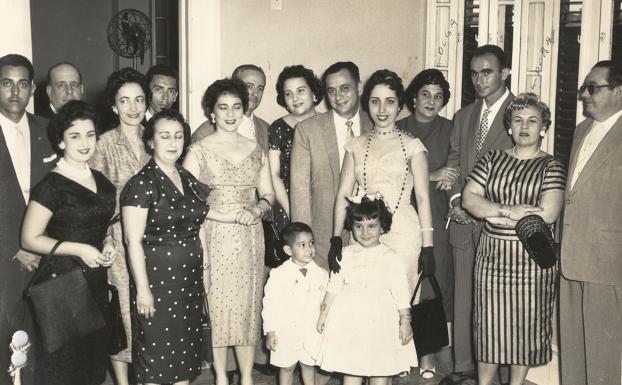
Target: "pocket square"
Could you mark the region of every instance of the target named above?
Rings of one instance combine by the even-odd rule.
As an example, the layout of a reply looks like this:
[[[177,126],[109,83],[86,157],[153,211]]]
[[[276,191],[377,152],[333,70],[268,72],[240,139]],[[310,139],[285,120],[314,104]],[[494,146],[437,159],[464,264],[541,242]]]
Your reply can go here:
[[[57,154],[53,154],[45,158],[43,158],[43,163],[49,163],[57,159]]]

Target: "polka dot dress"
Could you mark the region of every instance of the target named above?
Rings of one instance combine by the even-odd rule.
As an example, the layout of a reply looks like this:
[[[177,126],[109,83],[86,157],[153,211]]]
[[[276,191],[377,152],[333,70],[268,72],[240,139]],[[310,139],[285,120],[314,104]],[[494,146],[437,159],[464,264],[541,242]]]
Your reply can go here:
[[[195,178],[179,166],[184,191],[183,195],[152,159],[135,177],[129,181],[121,196],[121,205],[149,208],[143,243],[147,274],[151,292],[154,298],[156,312],[154,318],[146,319],[137,312],[135,287],[131,291],[131,309],[133,340],[133,364],[139,383],[168,383],[181,381],[195,377],[201,372],[202,323],[202,297],[203,293],[202,272],[203,257],[201,244],[198,233],[208,211],[204,193]]]
[[[212,343],[213,347],[257,345],[261,330],[261,301],[263,296],[264,274],[264,243],[262,222],[250,226],[218,222],[207,220],[205,228],[207,244],[206,257],[210,264],[211,286],[208,295],[209,310],[212,327]],[[188,149],[196,155],[202,165],[199,180],[211,188],[208,200],[211,209],[223,212],[250,206],[257,202],[256,186],[258,182],[260,169],[266,161],[266,155],[259,145],[247,157],[236,163],[231,162],[210,149],[206,143],[198,142]]]

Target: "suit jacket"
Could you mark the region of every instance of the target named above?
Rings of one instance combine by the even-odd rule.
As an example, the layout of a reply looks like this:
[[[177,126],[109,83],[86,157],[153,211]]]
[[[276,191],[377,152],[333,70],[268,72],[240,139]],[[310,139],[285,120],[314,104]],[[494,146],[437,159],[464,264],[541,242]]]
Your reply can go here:
[[[269,124],[265,121],[253,114],[253,120],[255,128],[255,134],[257,143],[267,152],[269,148],[268,137],[268,132]],[[215,131],[215,127],[209,119],[201,124],[197,129],[192,135],[192,143],[198,142],[198,141],[211,134]]]
[[[298,221],[310,225],[313,230],[318,258],[316,262],[324,268],[328,268],[327,259],[329,244],[333,229],[333,207],[339,184],[340,168],[339,152],[332,110],[307,119],[296,125],[291,155],[290,190],[290,210],[292,221]],[[372,131],[373,124],[366,113],[359,112],[360,119],[361,135]]]
[[[453,121],[453,128],[450,140],[450,148],[447,165],[451,167],[459,167],[460,175],[457,181],[448,193],[450,199],[454,194],[461,193],[467,178],[474,167],[478,159],[475,152],[475,143],[480,124],[480,116],[484,99],[478,99],[473,103],[466,106],[457,112]],[[504,112],[508,104],[515,98],[511,92],[503,103],[491,124],[487,135],[480,152],[480,157],[491,150],[512,148],[513,143],[504,126],[503,119]],[[454,246],[459,246],[470,240],[473,225],[461,225],[451,221],[450,242]]]
[[[561,260],[562,275],[569,280],[582,281],[605,285],[622,286],[622,152],[618,149],[622,140],[622,118],[620,118],[601,141],[579,175],[572,188],[568,185],[565,194],[565,204],[562,229]],[[575,131],[569,166],[568,181],[574,173],[579,152],[594,121],[589,118],[578,125]]]
[[[12,162],[3,132],[0,129],[0,283],[0,312],[14,312],[14,306],[21,301],[22,291],[32,274],[20,268],[20,263],[12,258],[20,248],[20,239],[22,223],[27,203],[24,199]],[[49,142],[46,131],[48,120],[38,116],[27,114],[30,133],[31,159],[31,190],[55,164],[56,156]]]

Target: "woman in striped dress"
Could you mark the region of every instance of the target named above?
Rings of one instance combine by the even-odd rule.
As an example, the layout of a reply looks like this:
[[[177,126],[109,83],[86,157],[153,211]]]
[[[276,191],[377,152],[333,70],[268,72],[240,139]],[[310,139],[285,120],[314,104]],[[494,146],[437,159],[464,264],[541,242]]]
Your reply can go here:
[[[517,221],[528,215],[535,214],[541,216],[547,224],[552,225],[559,217],[562,207],[566,176],[564,166],[552,156],[540,150],[540,144],[550,124],[550,109],[532,93],[521,94],[512,101],[504,113],[505,125],[515,144],[512,149],[491,151],[480,159],[471,174],[463,192],[463,205],[474,217],[485,219],[485,225],[477,249],[475,266],[474,305],[473,321],[475,348],[480,385],[491,384],[499,363],[511,365],[510,385],[522,384],[530,366],[546,364],[551,358],[551,320],[554,308],[558,275],[557,266],[543,270],[531,259],[518,238],[514,229]]]

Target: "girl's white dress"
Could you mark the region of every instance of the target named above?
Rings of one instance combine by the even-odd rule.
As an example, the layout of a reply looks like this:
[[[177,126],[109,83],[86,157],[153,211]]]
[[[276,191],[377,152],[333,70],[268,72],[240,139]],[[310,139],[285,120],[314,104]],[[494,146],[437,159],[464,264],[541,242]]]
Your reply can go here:
[[[406,346],[401,344],[399,333],[399,316],[398,309],[410,308],[410,296],[405,270],[400,256],[384,244],[369,248],[365,248],[356,243],[343,249],[340,273],[331,275],[327,291],[336,294],[326,320],[323,338],[317,360],[318,365],[325,370],[360,376],[393,376],[417,366],[417,357],[412,339]]]

